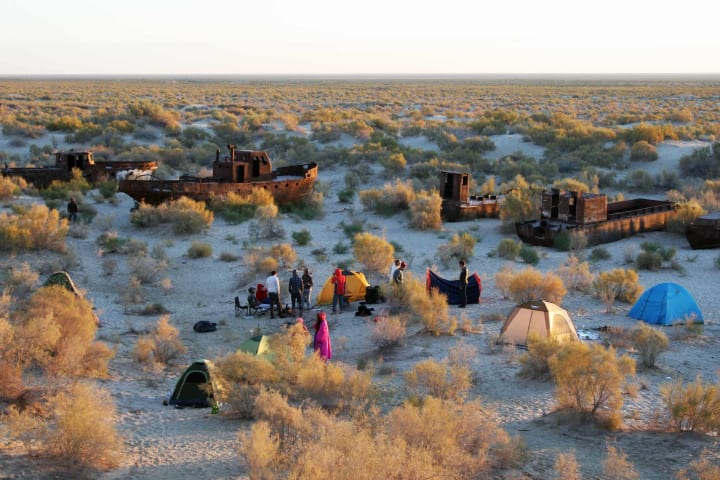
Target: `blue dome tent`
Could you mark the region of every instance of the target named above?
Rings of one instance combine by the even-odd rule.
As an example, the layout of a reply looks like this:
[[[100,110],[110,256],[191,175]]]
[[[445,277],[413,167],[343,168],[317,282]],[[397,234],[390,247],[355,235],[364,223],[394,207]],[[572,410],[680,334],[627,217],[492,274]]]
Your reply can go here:
[[[694,316],[694,323],[704,323],[702,314],[691,294],[683,287],[674,283],[661,283],[644,292],[629,312],[629,316],[651,324],[670,325],[679,322],[684,322],[689,318]]]

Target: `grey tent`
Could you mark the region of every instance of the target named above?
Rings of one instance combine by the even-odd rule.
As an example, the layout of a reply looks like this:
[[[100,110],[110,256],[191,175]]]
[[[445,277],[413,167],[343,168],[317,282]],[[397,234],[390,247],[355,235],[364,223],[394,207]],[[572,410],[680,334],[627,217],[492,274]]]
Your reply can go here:
[[[533,331],[542,338],[553,336],[561,341],[579,341],[575,326],[567,311],[550,302],[542,301],[530,301],[516,307],[506,320],[501,330],[497,343],[521,345],[527,345],[528,335]]]

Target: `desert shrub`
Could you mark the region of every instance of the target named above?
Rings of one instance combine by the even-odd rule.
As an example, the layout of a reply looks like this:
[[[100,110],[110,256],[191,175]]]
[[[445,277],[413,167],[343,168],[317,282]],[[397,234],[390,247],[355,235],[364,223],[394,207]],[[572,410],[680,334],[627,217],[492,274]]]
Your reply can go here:
[[[287,204],[282,207],[282,212],[285,213],[296,216],[303,220],[321,219],[324,215],[324,193],[320,191],[316,183],[316,186],[312,193],[301,201]]]
[[[364,207],[379,214],[389,216],[402,211],[408,210],[413,201],[417,198],[410,179],[406,183],[398,178],[394,184],[386,183],[382,189],[374,189],[364,190],[359,192],[360,200]]]
[[[557,353],[548,359],[551,373],[556,385],[556,396],[560,406],[574,410],[579,413],[606,421],[610,429],[618,428],[622,422],[621,409],[623,404],[622,389],[626,377],[635,375],[635,362],[627,355],[618,358],[613,347],[606,349],[601,344],[588,344],[580,342],[570,342],[564,344]]]
[[[241,454],[248,464],[251,478],[315,478],[330,470],[334,479],[345,480],[357,478],[360,471],[364,478],[478,478],[494,468],[503,468],[521,456],[510,453],[518,451],[517,446],[499,426],[492,413],[477,402],[460,405],[430,398],[420,406],[404,405],[395,409],[386,417],[379,417],[377,421],[349,420],[332,416],[318,408],[307,406],[301,409],[289,405],[287,400],[276,392],[261,392],[256,403],[259,420],[250,432],[241,435]]]
[[[74,168],[72,171],[72,178],[67,181],[53,180],[48,188],[41,190],[40,194],[46,201],[51,200],[68,200],[73,196],[81,197],[83,193],[88,192],[91,188],[89,184],[79,169]]]
[[[701,206],[697,200],[691,199],[693,200],[684,201],[677,204],[676,215],[668,219],[667,224],[667,229],[672,232],[684,234],[685,227],[691,223],[697,218],[707,213],[707,211]]]
[[[274,198],[269,190],[254,187],[249,195],[239,195],[231,192],[224,198],[211,202],[211,206],[212,210],[229,223],[241,223],[254,217],[259,206],[275,206]]]
[[[678,431],[694,431],[707,433],[717,431],[720,426],[720,388],[717,384],[703,383],[701,378],[698,374],[694,383],[684,384],[681,377],[669,384],[660,385],[660,392],[668,414],[670,426]]]
[[[253,242],[257,242],[265,240],[277,239],[281,239],[285,238],[286,232],[281,222],[279,222],[277,218],[270,218],[272,219],[260,220],[253,220],[248,227],[248,236]]]
[[[514,275],[510,282],[509,286],[510,298],[518,304],[534,300],[546,300],[550,302],[560,304],[567,291],[561,279],[556,275],[549,272],[544,275],[530,266]]]
[[[356,408],[363,406],[371,393],[373,370],[359,371],[340,362],[325,363],[318,355],[313,355],[305,360],[297,374],[293,395],[297,395],[298,399],[310,398],[323,407],[341,411],[351,411]]]
[[[406,167],[407,161],[402,153],[393,153],[386,157],[380,157],[380,163],[388,173],[394,176],[403,171]]]
[[[166,261],[160,261],[156,260],[151,257],[143,255],[133,255],[128,258],[127,262],[131,275],[135,278],[142,284],[150,284],[157,280],[158,276],[167,269],[168,265]]]
[[[549,358],[556,354],[562,345],[558,339],[552,336],[542,337],[535,332],[530,332],[528,338],[527,353],[523,354],[519,359],[521,366],[519,373],[520,377],[547,380],[551,377],[550,373]]]
[[[720,478],[720,464],[713,464],[711,459],[712,453],[708,450],[703,450],[703,451],[698,459],[694,460],[686,467],[679,470],[677,476],[677,480],[715,480]]]
[[[662,265],[662,256],[657,252],[652,252],[644,251],[639,253],[636,259],[637,268],[641,270],[646,270],[655,271],[659,269]]]
[[[511,282],[515,274],[514,267],[512,264],[506,263],[495,275],[495,280],[496,286],[501,292],[504,299],[508,299],[510,292],[510,288]]]
[[[130,304],[138,304],[143,301],[142,286],[141,281],[135,277],[131,277],[126,287],[123,292],[123,302],[125,305]]]
[[[115,427],[116,418],[114,401],[108,391],[82,383],[78,383],[69,387],[66,392],[62,392],[54,398],[53,419],[54,426],[47,439],[48,453],[74,467],[107,469],[117,466],[122,452],[123,442]]]
[[[417,398],[421,398],[429,396],[445,400],[462,401],[467,395],[472,383],[471,378],[471,369],[466,365],[451,365],[448,359],[439,362],[433,359],[429,359],[417,363],[405,376],[407,386],[411,394]]]
[[[197,241],[193,241],[188,249],[187,254],[188,258],[206,258],[212,256],[212,246],[207,243]]]
[[[0,199],[8,199],[14,196],[21,194],[23,189],[27,188],[27,183],[22,177],[8,176],[8,177],[0,175]]]
[[[126,244],[129,240],[129,238],[119,237],[117,231],[107,231],[102,233],[97,237],[96,242],[102,249],[104,253],[112,253],[121,252]]]
[[[639,278],[637,272],[631,269],[625,269],[619,268],[614,270],[599,273],[593,282],[593,291],[601,300],[606,306],[606,311],[610,314],[615,301],[619,299],[627,303],[634,303],[642,292],[643,288],[638,282]]]
[[[27,297],[34,288],[38,281],[39,277],[39,273],[33,270],[27,262],[23,262],[20,266],[12,267],[4,283],[5,292],[17,299],[21,300]]]
[[[554,475],[553,480],[581,480],[582,478],[580,470],[580,466],[577,461],[574,450],[571,450],[567,453],[559,453],[553,467]]]
[[[66,219],[61,219],[58,210],[50,209],[43,205],[33,205],[28,208],[21,208],[17,214],[0,212],[0,250],[8,251],[31,250],[41,250],[46,249],[56,251],[62,251],[65,247],[65,241],[68,230],[68,223]]]
[[[639,322],[637,326],[631,331],[631,340],[636,350],[638,351],[641,365],[648,368],[653,368],[659,354],[667,350],[669,345],[667,336],[661,331],[643,323]]]
[[[353,238],[357,234],[365,231],[365,221],[362,219],[353,219],[351,223],[346,223],[343,221],[339,222],[341,227],[346,236]]]
[[[395,252],[393,246],[385,239],[374,235],[368,232],[354,234],[353,251],[354,257],[358,262],[362,264],[365,270],[376,274],[383,275],[388,267],[393,261]]]
[[[457,327],[457,318],[449,316],[447,297],[436,288],[431,289],[428,293],[425,282],[414,278],[411,273],[406,273],[402,284],[392,290],[388,296],[391,304],[398,304],[409,314],[408,321],[422,323],[426,332],[436,335],[444,333],[453,335]]]
[[[657,150],[655,146],[648,143],[647,141],[641,140],[632,145],[630,155],[631,160],[640,161],[654,161],[658,159],[658,155]]]
[[[650,173],[642,169],[636,169],[627,175],[624,182],[627,188],[632,191],[647,192],[645,193],[652,192],[655,186],[654,179]]]
[[[292,232],[291,236],[296,245],[301,246],[307,246],[310,242],[312,240],[312,236],[310,232],[306,229],[301,230]]]
[[[347,188],[338,192],[337,196],[340,203],[349,204],[353,202],[356,192],[353,188]]]
[[[92,310],[92,305],[84,297],[74,294],[62,286],[55,285],[40,288],[13,314],[13,323],[16,328],[13,336],[16,350],[16,354],[8,354],[9,358],[15,358],[24,366],[39,365],[46,374],[54,376],[89,376],[102,377],[107,374],[107,365],[113,354],[104,343],[94,341],[97,328],[97,319]],[[22,355],[22,362],[15,356]]]
[[[570,254],[561,266],[556,270],[556,274],[561,278],[567,289],[585,292],[590,290],[594,277],[590,270],[588,262],[580,262],[578,258],[574,255]]]
[[[149,366],[155,364],[164,366],[173,362],[178,356],[187,350],[179,337],[179,332],[177,328],[170,324],[170,316],[166,314],[160,317],[153,332],[139,337],[133,352],[133,357],[138,361]]]
[[[237,351],[214,361],[215,366],[213,376],[216,389],[213,393],[216,400],[223,403],[228,414],[242,418],[255,418],[255,401],[261,391],[265,388],[271,388],[280,381],[280,374],[277,368],[267,358],[255,356],[245,352]]]
[[[540,186],[529,184],[521,175],[517,175],[512,182],[505,183],[500,186],[500,190],[508,192],[500,206],[500,217],[506,229],[513,227],[515,223],[535,218],[539,210],[539,193],[544,189]]]
[[[610,259],[611,255],[607,249],[603,247],[597,247],[591,250],[590,257],[590,261],[597,262]]]
[[[281,268],[288,268],[292,265],[297,261],[297,253],[290,244],[286,243],[279,244],[275,244],[270,247],[270,255],[276,259],[277,259],[279,264]]]
[[[272,256],[269,248],[265,247],[256,247],[245,249],[244,263],[247,267],[250,274],[264,273],[265,274],[273,270],[279,270],[279,265],[278,260]]]
[[[456,263],[462,260],[470,258],[473,256],[476,240],[469,232],[455,233],[448,243],[439,245],[437,249],[436,257],[442,264],[447,266],[452,263]]]
[[[524,263],[532,265],[536,265],[539,261],[539,256],[536,249],[527,245],[523,244],[521,249],[519,253],[520,258],[522,259]]]
[[[690,155],[682,157],[679,162],[680,173],[683,177],[716,178],[720,176],[720,143],[716,142],[710,147],[702,148],[694,150]]]
[[[516,241],[510,238],[503,238],[499,243],[496,249],[498,255],[502,258],[509,260],[515,260],[520,253],[523,246],[522,242]]]
[[[145,204],[141,204],[138,209],[131,214],[131,222],[136,225],[142,227],[148,227],[163,223],[169,223],[173,225],[173,229],[176,234],[185,234],[198,233],[205,230],[210,227],[214,219],[212,211],[207,210],[205,203],[200,201],[195,201],[187,197],[180,197],[179,199],[164,203],[156,207]]]
[[[397,315],[391,315],[379,319],[374,325],[371,332],[371,340],[380,350],[401,344],[406,334],[406,320],[403,316]]]
[[[633,465],[628,460],[626,454],[612,445],[608,445],[606,456],[602,463],[604,473],[606,478],[628,480],[639,480],[639,476],[634,469]]]
[[[234,262],[238,260],[238,256],[230,252],[222,252],[219,257],[220,260],[224,262]]]
[[[408,226],[420,230],[439,230],[442,226],[441,212],[442,204],[442,199],[437,191],[435,190],[429,192],[418,192],[416,198],[411,202],[409,210],[410,221]]]
[[[103,198],[108,199],[112,198],[118,190],[118,184],[116,180],[112,179],[98,183],[97,187],[99,192]]]

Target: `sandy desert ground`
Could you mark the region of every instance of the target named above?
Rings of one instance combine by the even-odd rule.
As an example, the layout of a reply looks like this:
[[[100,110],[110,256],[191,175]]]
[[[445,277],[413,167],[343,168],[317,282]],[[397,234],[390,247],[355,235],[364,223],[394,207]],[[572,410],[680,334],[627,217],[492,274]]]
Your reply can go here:
[[[243,258],[242,239],[247,238],[247,224],[230,225],[217,218],[206,234],[179,237],[163,228],[139,229],[130,223],[131,199],[121,194],[119,204],[95,204],[98,214],[85,239],[67,238],[80,263],[70,274],[96,306],[102,323],[98,336],[118,351],[111,363],[111,378],[98,382],[112,393],[118,408],[118,427],[126,441],[127,452],[120,468],[101,475],[101,479],[214,479],[247,478],[247,471],[237,452],[237,433],[249,428],[250,423],[211,414],[209,409],[175,409],[161,404],[185,367],[195,359],[215,358],[233,350],[258,327],[264,332],[278,331],[282,320],[234,315],[233,299],[263,278],[242,282],[244,267],[241,261],[227,263],[217,258],[225,251]],[[649,240],[673,246],[686,271],[683,276],[672,270],[640,271],[640,282],[646,289],[660,282],[676,281],[692,292],[705,316],[704,334],[686,340],[678,328],[667,328],[671,349],[660,356],[657,369],[638,372],[636,383],[643,386],[635,398],[626,397],[624,408],[625,429],[611,433],[593,427],[563,424],[553,412],[555,405],[552,383],[523,379],[518,376],[520,350],[492,348],[490,340],[500,332],[501,321],[484,322],[481,334],[429,337],[409,330],[406,343],[383,357],[384,364],[397,373],[382,380],[398,387],[402,382],[402,374],[424,358],[442,359],[457,342],[467,342],[478,349],[472,365],[476,381],[471,394],[495,407],[507,432],[523,436],[531,456],[522,470],[507,473],[506,478],[554,479],[553,464],[558,454],[573,448],[585,479],[602,478],[602,462],[608,441],[622,450],[643,479],[669,479],[707,448],[720,458],[717,437],[648,431],[662,406],[659,386],[678,376],[693,380],[698,373],[707,381],[718,381],[720,362],[720,272],[713,263],[719,251],[691,251],[684,237],[658,232],[605,245],[613,257],[592,267],[595,272],[624,266],[624,253]],[[347,239],[339,223],[363,216],[369,230],[403,246],[400,257],[408,262],[411,274],[422,277],[429,266],[445,277],[456,277],[456,268],[437,265],[435,250],[456,232],[469,231],[480,239],[468,266],[483,279],[481,302],[466,309],[466,315],[476,321],[489,314],[507,315],[514,305],[495,288],[493,276],[507,262],[487,255],[502,240],[498,219],[445,224],[442,232],[420,232],[409,229],[403,214],[387,218],[364,212],[358,201],[352,208],[338,202],[336,193],[344,187],[342,170],[323,167],[319,179],[330,186],[324,205],[326,215],[322,220],[300,221],[287,216],[282,220],[287,234],[306,228],[312,235],[311,245],[296,248],[299,257],[313,269],[316,284],[322,284],[336,264],[352,254],[334,255],[332,246]],[[124,257],[117,256],[118,270],[111,276],[103,275],[96,239],[100,233],[100,218],[123,236],[165,246],[171,262],[165,276],[173,282],[169,293],[155,285],[144,289],[146,303],[160,303],[171,311],[171,318],[188,350],[177,364],[159,373],[143,369],[130,355],[138,336],[129,332],[151,329],[158,317],[127,314],[121,298],[129,277]],[[371,317],[355,317],[352,310],[329,318],[335,361],[353,365],[376,350],[370,339]],[[617,304],[616,313],[606,314],[604,304],[589,295],[570,293],[563,303],[580,329],[589,333],[602,326],[632,326],[636,321],[627,316],[629,305]],[[45,478],[45,474],[17,443],[0,442],[0,479]],[[676,168],[679,157],[697,146],[673,142],[659,146],[660,159],[653,168]],[[542,248],[538,270],[551,271],[560,265],[567,254]],[[212,244],[212,258],[192,259],[185,255],[192,240]],[[498,156],[518,150],[532,151],[516,135],[499,140]],[[218,331],[199,335],[192,330],[193,323],[204,319],[219,323]],[[310,251],[321,248],[328,252],[329,261],[319,264]],[[42,259],[20,256],[2,260],[2,265],[28,260],[36,263]],[[280,272],[281,285],[287,285],[288,271]],[[381,187],[385,180],[378,177],[374,186]],[[386,278],[370,278],[375,285]]]

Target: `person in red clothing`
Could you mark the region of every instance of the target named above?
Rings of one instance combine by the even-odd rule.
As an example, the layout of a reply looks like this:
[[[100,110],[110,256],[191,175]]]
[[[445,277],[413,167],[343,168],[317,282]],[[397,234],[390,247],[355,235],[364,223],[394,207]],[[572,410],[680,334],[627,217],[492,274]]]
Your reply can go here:
[[[346,278],[340,269],[336,269],[330,281],[334,284],[333,307],[333,313],[337,313],[336,306],[342,313],[345,292]]]
[[[267,289],[264,284],[260,283],[257,284],[256,292],[255,294],[257,299],[260,304],[269,304],[269,298]]]

